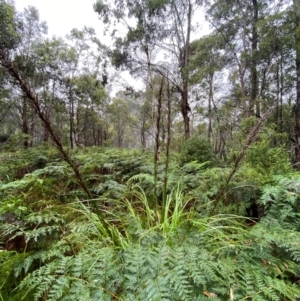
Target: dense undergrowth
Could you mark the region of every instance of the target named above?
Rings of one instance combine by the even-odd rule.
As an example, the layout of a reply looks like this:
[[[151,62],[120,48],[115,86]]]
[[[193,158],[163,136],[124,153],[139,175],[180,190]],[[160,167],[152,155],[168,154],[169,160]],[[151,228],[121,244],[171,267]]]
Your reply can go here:
[[[11,301],[18,300],[85,300],[268,300],[295,300],[300,297],[299,279],[300,271],[300,176],[292,171],[287,161],[276,163],[279,154],[268,155],[270,162],[262,161],[265,167],[251,161],[251,152],[263,152],[263,145],[249,150],[249,156],[228,186],[221,202],[214,209],[214,198],[224,183],[226,175],[230,173],[230,167],[211,166],[193,161],[180,166],[176,158],[170,162],[166,198],[163,191],[165,176],[163,157],[158,167],[157,181],[153,180],[153,155],[147,151],[88,148],[74,150],[72,155],[94,198],[87,199],[70,167],[60,159],[55,149],[34,148],[12,153],[4,152],[0,154],[0,198],[1,240],[0,264],[0,300]],[[104,226],[92,209],[96,205],[104,216],[108,227]]]

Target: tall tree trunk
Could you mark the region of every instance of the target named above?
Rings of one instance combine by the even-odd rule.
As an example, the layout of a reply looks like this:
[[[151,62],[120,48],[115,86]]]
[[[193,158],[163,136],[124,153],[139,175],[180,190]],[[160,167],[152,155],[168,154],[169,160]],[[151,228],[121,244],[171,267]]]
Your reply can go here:
[[[97,146],[97,138],[95,126],[94,124],[92,130],[93,142],[93,146]]]
[[[102,128],[100,129],[98,129],[97,132],[97,146],[103,146],[103,132]]]
[[[213,79],[214,75],[213,71],[210,75],[209,73],[209,91],[208,108],[208,139],[211,140],[212,132],[212,110],[213,92]]]
[[[48,142],[50,137],[49,134],[48,130],[44,127],[43,140],[43,142],[47,143]]]
[[[284,130],[283,113],[283,100],[284,78],[284,74],[283,59],[283,55],[281,52],[280,65],[280,91],[279,98],[280,106],[279,115],[280,125],[279,129],[282,134]]]
[[[170,155],[171,133],[171,92],[169,78],[167,78],[167,125],[167,130],[166,151],[166,159],[164,177],[163,192],[162,207],[161,216],[164,217],[164,215],[166,204],[167,196],[168,176],[169,167]]]
[[[244,113],[246,117],[250,117],[250,102],[248,106],[247,107],[246,96],[247,96],[245,79],[245,75],[248,68],[248,59],[244,60],[240,59],[239,60],[237,55],[234,51],[234,56],[236,60],[238,63],[239,76],[240,84],[240,89],[242,102]],[[245,22],[242,27],[243,28],[241,37],[242,39],[243,50],[246,54],[247,52],[246,31],[247,31]],[[230,40],[226,39],[226,43],[230,44]]]
[[[26,96],[23,96],[22,116],[22,130],[23,134],[27,135],[29,134],[28,119],[27,101]],[[24,148],[28,148],[29,146],[28,137],[25,137],[23,142]]]
[[[275,118],[275,122],[278,130],[281,131],[280,127],[279,114],[280,109],[279,105],[280,93],[280,81],[279,68],[279,64],[277,61],[276,70],[276,92],[277,96],[276,103]],[[275,139],[274,144],[275,142],[275,146],[277,145],[277,141]]]
[[[297,75],[296,80],[296,101],[294,109],[295,125],[295,159],[296,167],[299,171],[300,169],[300,0],[293,0],[294,6],[294,10],[296,14],[295,21],[295,39],[296,61],[296,71]]]
[[[156,119],[155,137],[155,141],[154,162],[154,192],[155,212],[157,209],[157,184],[158,164],[160,156],[160,134],[161,120],[162,106],[163,90],[165,77],[162,77],[160,85],[159,92],[157,100]]]
[[[183,117],[184,129],[184,134],[186,141],[190,136],[190,120],[189,115],[190,109],[188,100],[189,82],[189,65],[190,43],[190,38],[192,27],[192,4],[190,0],[188,0],[186,5],[188,6],[187,12],[186,27],[186,31],[183,23],[185,18],[180,11],[181,9],[175,1],[172,2],[172,11],[174,11],[175,27],[176,36],[177,40],[177,47],[179,51],[178,61],[180,69],[180,78],[181,82],[178,86],[181,96],[180,104],[181,108],[181,112]]]
[[[118,121],[117,130],[117,144],[118,148],[122,148],[123,144],[123,136],[124,132],[122,123],[119,119]]]
[[[69,87],[69,121],[70,126],[69,131],[70,147],[73,148],[74,148],[74,114],[74,100],[71,87]]]
[[[254,113],[258,116],[260,116],[260,105],[257,99],[258,89],[257,65],[257,58],[258,36],[257,30],[258,12],[258,4],[257,0],[252,0],[253,8],[253,13],[252,34],[252,43],[251,48],[252,52],[251,63],[251,85],[250,106],[250,114],[253,115]]]
[[[181,93],[181,112],[183,117],[184,125],[184,134],[186,141],[190,136],[190,120],[189,116],[190,108],[188,102],[188,83],[184,83],[183,89]]]
[[[190,120],[189,115],[190,109],[188,99],[188,93],[189,85],[188,81],[189,71],[189,67],[190,45],[190,36],[192,28],[191,29],[192,15],[192,5],[191,1],[188,1],[188,7],[187,26],[186,37],[184,43],[184,53],[182,62],[181,73],[183,83],[182,96],[182,102],[181,107],[184,123],[184,129],[185,139],[187,140],[190,136]]]
[[[144,119],[142,122],[142,126],[140,134],[141,136],[141,142],[142,148],[144,148],[145,150],[146,146],[146,129],[145,131],[146,123]]]

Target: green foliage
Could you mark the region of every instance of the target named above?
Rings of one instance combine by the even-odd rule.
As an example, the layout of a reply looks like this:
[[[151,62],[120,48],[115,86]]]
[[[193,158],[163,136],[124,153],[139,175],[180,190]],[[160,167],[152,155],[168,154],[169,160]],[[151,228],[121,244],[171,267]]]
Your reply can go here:
[[[221,212],[233,213],[246,216],[246,212],[252,205],[257,206],[257,202],[261,195],[263,190],[266,185],[272,185],[276,184],[275,177],[288,175],[293,171],[291,162],[286,147],[282,145],[274,146],[274,141],[286,141],[286,136],[274,130],[274,126],[272,124],[263,129],[256,141],[249,146],[239,168],[236,172],[224,191],[223,202],[220,207]],[[206,191],[205,195],[210,195],[210,199],[219,191],[231,170],[230,168],[221,168],[214,171],[221,173],[218,175],[214,175],[211,169],[207,171],[206,181],[201,184],[202,191]],[[253,119],[248,119],[244,126],[249,128]],[[237,160],[240,152],[233,152],[233,160]],[[240,133],[239,141],[244,139],[244,134]],[[213,189],[212,193],[207,194],[211,188]],[[259,210],[263,211],[262,206]]]
[[[217,300],[293,300],[300,295],[299,282],[300,241],[299,236],[299,176],[294,174],[286,177],[276,177],[267,185],[262,187],[261,204],[265,206],[265,215],[257,225],[249,227],[242,215],[220,214],[208,217],[211,202],[230,170],[225,168],[207,168],[206,163],[190,162],[180,166],[174,162],[170,163],[168,191],[165,202],[158,202],[158,208],[153,207],[153,167],[151,163],[152,153],[114,149],[87,148],[74,150],[71,154],[96,198],[87,201],[74,180],[72,171],[52,152],[28,150],[15,154],[20,161],[15,161],[15,168],[42,163],[42,168],[35,167],[33,171],[18,179],[12,179],[1,183],[0,216],[0,230],[2,241],[0,256],[0,299],[11,301],[20,300],[62,300],[206,300],[210,298]],[[244,187],[238,186],[242,181],[238,176],[230,187],[226,197],[239,196],[240,203],[246,199]],[[108,225],[107,229],[92,210],[92,201],[99,207]],[[226,199],[216,212],[233,212],[231,208],[225,209]],[[158,186],[163,182],[163,168],[158,169]],[[4,161],[12,168],[13,161]]]
[[[22,133],[18,133],[16,134],[9,135],[8,139],[7,140],[2,146],[3,149],[11,152],[13,151],[17,151],[24,148],[22,141],[27,140],[29,144],[32,140],[32,138],[30,135]]]
[[[250,146],[247,152],[246,160],[245,161],[246,165],[245,167],[253,170],[256,174],[251,176],[252,179],[256,179],[258,184],[259,183],[262,185],[269,182],[272,178],[272,176],[282,174],[282,175],[287,174],[292,171],[292,167],[291,162],[285,146],[281,145],[274,147],[271,146],[272,140],[278,138],[276,139],[284,138],[271,128],[267,128],[261,133],[258,141]]]
[[[287,280],[290,275],[297,275],[299,268],[297,264],[290,260],[280,260],[272,254],[272,247],[254,231],[250,231],[241,224],[236,216],[220,215],[209,219],[195,218],[186,220],[181,226],[177,225],[176,230],[164,234],[155,226],[137,234],[139,238],[137,243],[131,243],[121,251],[110,245],[104,244],[100,236],[91,239],[95,229],[87,227],[69,226],[69,232],[62,232],[60,244],[56,243],[46,250],[31,254],[22,260],[15,254],[14,274],[19,277],[24,272],[25,276],[16,290],[10,296],[11,300],[16,300],[22,291],[24,300],[74,300],[74,296],[79,300],[111,300],[112,298],[120,300],[206,300],[206,295],[215,296],[215,300],[221,300],[250,298],[254,300],[292,300],[300,294],[299,289]],[[271,230],[264,229],[266,237],[277,243],[281,238],[275,236]],[[77,240],[77,248],[70,253],[66,250],[66,245],[72,246]],[[40,263],[39,267],[33,268],[37,259]],[[79,237],[85,233],[85,240]]]
[[[5,182],[9,182],[15,180],[22,179],[25,175],[30,173],[38,169],[44,168],[47,164],[56,163],[59,161],[57,150],[53,148],[41,146],[37,148],[29,148],[25,150],[20,150],[0,152],[0,181]]]
[[[214,156],[212,147],[209,142],[209,141],[201,137],[198,137],[194,136],[187,140],[184,144],[181,151],[180,160],[181,164],[187,163],[193,161],[198,161],[199,163],[208,162],[212,163],[214,160]]]
[[[204,37],[191,43],[190,58],[190,65],[191,73],[190,78],[191,84],[197,84],[205,82],[208,78],[213,76],[214,73],[220,70],[224,64],[224,58],[218,50],[222,43],[222,37],[218,34],[213,34]]]
[[[17,15],[11,1],[0,0],[0,100],[1,104],[0,203],[0,301],[103,300],[275,300],[294,301],[300,298],[300,204],[300,177],[293,173],[287,150],[291,145],[287,138],[297,122],[297,110],[292,111],[295,86],[295,20],[289,12],[289,5],[278,6],[267,0],[261,1],[255,12],[256,2],[207,1],[207,17],[217,31],[190,44],[190,33],[195,29],[193,19],[201,1],[144,0],[140,1],[98,0],[94,6],[114,41],[113,49],[108,50],[96,37],[94,29],[72,30],[66,41],[56,38],[45,41],[46,24],[39,20],[38,11],[32,7]],[[147,79],[146,89],[134,92],[130,86],[110,100],[104,88],[108,84],[109,56],[112,64],[123,69],[129,68],[136,77]],[[190,84],[194,84],[191,100],[198,101],[193,108],[193,125],[204,130],[208,126],[209,141],[202,137],[192,137],[184,143],[180,154],[164,157],[165,147],[169,144],[168,137],[172,137],[171,149],[176,151],[183,142],[182,123],[177,118],[181,108],[187,122],[185,97]],[[160,158],[154,168],[152,152],[125,149],[120,147],[140,145],[145,148],[153,143],[154,117],[161,110],[157,141],[161,142]],[[162,95],[162,107],[155,108],[157,80],[162,71],[167,83]],[[266,107],[272,107],[276,106],[271,123],[258,134]],[[250,205],[260,206],[264,215],[255,221],[244,217]],[[160,61],[160,51],[175,58],[175,65]],[[47,142],[52,136],[66,163]],[[214,151],[223,162],[223,166],[214,167],[215,159]],[[218,89],[218,83],[224,83],[225,76],[230,89]],[[81,147],[117,145],[119,149]],[[43,147],[23,149],[42,141],[46,142]],[[207,111],[201,106],[201,99],[209,100]],[[65,152],[60,142],[73,148]],[[24,94],[17,93],[16,84],[22,87]],[[135,20],[129,27],[126,18]],[[117,31],[123,23],[124,30]],[[165,46],[171,39],[173,45]],[[170,130],[165,123],[172,123]]]
[[[17,32],[16,31],[16,26],[14,18],[15,17],[15,13],[14,8],[3,0],[1,0],[0,3],[0,50],[4,50],[11,49],[15,48],[19,41],[19,36]]]
[[[263,190],[259,202],[263,205],[265,209],[265,213],[264,222],[269,224],[269,225],[273,224],[284,229],[287,229],[300,231],[300,178],[299,174],[292,174],[285,176],[276,176],[274,179],[275,185],[266,185]]]

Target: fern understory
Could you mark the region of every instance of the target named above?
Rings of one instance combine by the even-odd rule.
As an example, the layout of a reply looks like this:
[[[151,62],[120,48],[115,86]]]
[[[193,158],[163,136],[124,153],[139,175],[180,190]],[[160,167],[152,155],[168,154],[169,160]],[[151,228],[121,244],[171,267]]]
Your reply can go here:
[[[254,168],[246,162],[229,186],[214,215],[210,215],[214,197],[224,182],[225,175],[230,173],[230,168],[218,167],[208,168],[206,163],[191,162],[179,167],[174,159],[171,163],[168,174],[167,199],[163,199],[164,164],[163,159],[158,168],[157,195],[153,196],[154,172],[151,153],[136,151],[92,148],[73,151],[72,155],[92,193],[94,198],[89,201],[81,190],[70,168],[60,160],[55,150],[36,149],[10,154],[3,154],[1,171],[0,208],[2,247],[0,254],[0,300],[10,301],[21,300],[84,300],[225,300],[297,300],[300,296],[299,280],[300,270],[300,176],[289,171],[282,175],[271,174],[267,176],[258,168]],[[257,204],[264,207],[266,213],[256,225],[246,216],[246,209],[255,198]],[[102,211],[109,226],[109,233],[92,209],[92,202]],[[154,199],[158,200],[158,207],[154,208]],[[263,181],[257,182],[258,173]]]

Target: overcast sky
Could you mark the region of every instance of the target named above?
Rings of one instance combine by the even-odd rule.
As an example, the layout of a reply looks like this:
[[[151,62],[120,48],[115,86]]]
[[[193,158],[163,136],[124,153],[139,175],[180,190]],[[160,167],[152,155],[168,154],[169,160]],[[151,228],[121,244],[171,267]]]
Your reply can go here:
[[[109,37],[103,37],[103,31],[102,24],[98,17],[97,13],[93,9],[93,5],[97,0],[15,0],[15,4],[18,11],[22,11],[26,7],[30,5],[36,7],[40,14],[40,21],[46,21],[48,25],[48,31],[50,36],[54,35],[63,37],[67,34],[74,28],[81,29],[85,26],[91,27],[95,29],[99,38],[108,39],[101,42],[110,42]],[[192,38],[198,38],[202,35],[208,33],[208,24],[205,24],[203,15],[200,12],[198,20],[202,26],[202,31],[192,35]]]
[[[76,28],[81,29],[85,26],[93,27],[97,32],[97,33],[102,35],[101,23],[93,9],[93,5],[97,0],[15,0],[15,5],[18,11],[22,11],[25,7],[32,6],[36,7],[40,14],[40,20],[47,22],[48,26],[48,31],[50,36],[54,35],[63,37],[71,31],[71,29]]]

